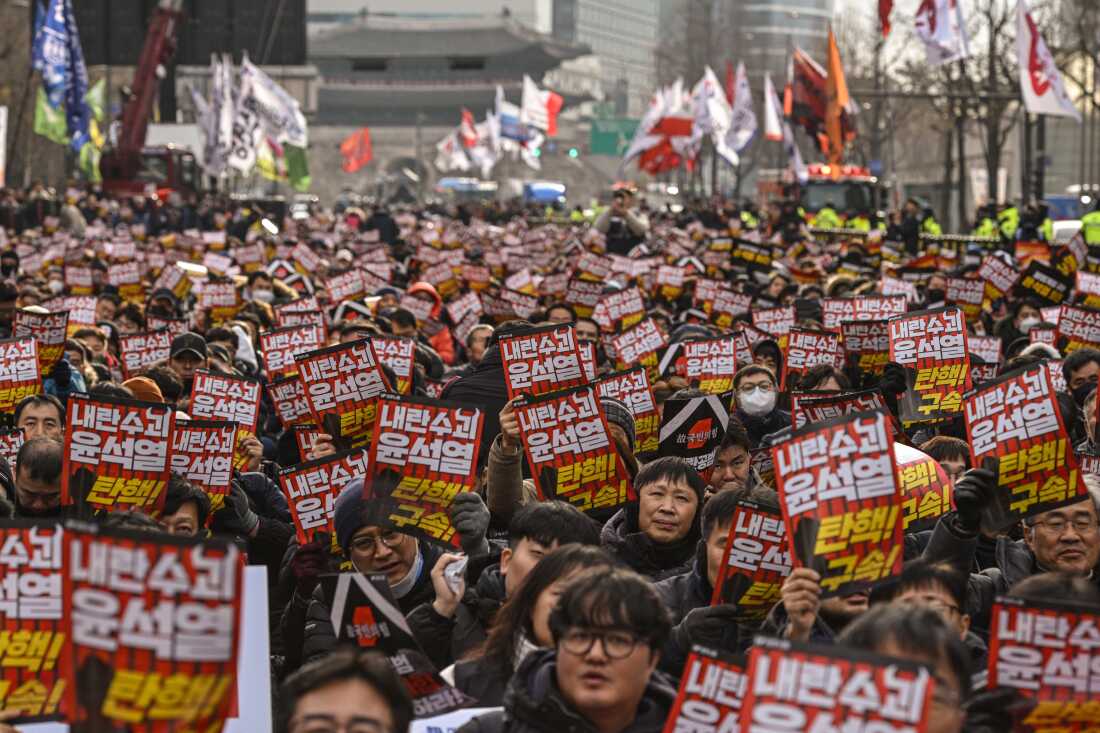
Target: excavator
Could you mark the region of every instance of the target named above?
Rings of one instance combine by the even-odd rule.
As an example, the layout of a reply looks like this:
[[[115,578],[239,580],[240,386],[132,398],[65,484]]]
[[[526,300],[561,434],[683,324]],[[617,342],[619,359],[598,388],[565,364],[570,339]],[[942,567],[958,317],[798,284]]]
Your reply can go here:
[[[104,190],[118,196],[155,194],[162,198],[173,192],[184,194],[196,192],[201,184],[200,168],[192,152],[176,146],[145,146],[146,134],[161,80],[177,49],[178,31],[183,19],[182,0],[161,0],[154,12],[139,59],[114,145],[103,152],[100,164]]]

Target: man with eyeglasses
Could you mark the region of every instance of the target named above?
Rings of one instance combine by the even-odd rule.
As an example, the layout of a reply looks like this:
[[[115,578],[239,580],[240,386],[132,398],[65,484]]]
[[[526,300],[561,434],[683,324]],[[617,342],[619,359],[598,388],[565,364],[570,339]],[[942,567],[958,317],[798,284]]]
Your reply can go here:
[[[477,717],[459,729],[460,733],[507,733],[589,731],[604,733],[659,733],[677,696],[673,681],[655,669],[671,627],[662,603],[649,583],[636,573],[619,568],[587,572],[568,584],[550,617],[549,625],[556,647],[530,653],[519,666],[505,694],[503,711]]]
[[[775,433],[791,426],[791,414],[778,408],[778,383],[772,371],[760,365],[750,365],[741,368],[734,374],[733,385],[736,395],[736,409],[734,415],[746,430],[754,449],[760,447],[765,436]]]

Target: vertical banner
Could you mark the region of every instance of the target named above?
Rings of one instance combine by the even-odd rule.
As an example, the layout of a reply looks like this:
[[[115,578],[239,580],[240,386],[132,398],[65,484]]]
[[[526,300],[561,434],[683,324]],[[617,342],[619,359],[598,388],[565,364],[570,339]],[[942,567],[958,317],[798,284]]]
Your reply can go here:
[[[212,512],[221,508],[231,488],[233,461],[238,429],[236,423],[217,420],[178,420],[173,435],[171,465],[172,471],[181,475],[204,492],[210,499]]]
[[[66,684],[63,657],[70,625],[63,611],[63,532],[60,525],[17,519],[0,520],[0,679],[0,709],[19,712],[19,723],[61,719],[61,704]]]
[[[994,533],[1023,519],[1081,499],[1087,492],[1045,365],[1041,364],[1015,370],[968,393],[965,400],[966,425],[973,465],[991,469],[996,473],[998,486],[995,496],[986,498],[982,514],[982,528]]]
[[[356,449],[336,453],[280,470],[279,478],[280,487],[287,499],[296,532],[297,541],[300,545],[313,541],[318,533],[327,533],[333,554],[339,554],[333,527],[333,512],[336,498],[346,485],[355,478],[368,476],[368,457],[366,449]]]
[[[261,390],[260,381],[253,379],[212,373],[206,370],[197,370],[194,377],[190,407],[190,415],[195,418],[234,422],[238,427],[233,468],[242,469],[249,458],[241,445],[246,438],[255,437],[258,431]]]
[[[635,435],[634,450],[636,454],[642,455],[655,452],[658,448],[659,426],[660,416],[645,368],[639,367],[628,371],[612,374],[595,381],[593,384],[599,397],[610,397],[624,402],[630,410],[635,422]]]
[[[218,539],[204,540],[152,533],[120,530],[99,530],[93,525],[77,525],[65,529],[67,570],[64,580],[65,613],[72,625],[71,664],[74,684],[66,690],[67,717],[77,730],[126,730],[135,733],[155,733],[172,730],[219,730],[234,706],[244,564],[244,557],[234,543]]]
[[[377,360],[388,367],[394,372],[396,383],[393,387],[399,394],[406,395],[411,394],[414,371],[415,353],[415,343],[412,339],[386,336],[377,336],[370,339],[373,350]]]
[[[786,530],[781,513],[749,501],[742,500],[738,502],[728,533],[724,556],[714,588],[711,605],[727,604],[735,607],[739,621],[751,625],[759,625],[780,598],[781,585],[792,570]]]
[[[314,422],[333,438],[336,446],[342,449],[363,447],[369,445],[377,411],[377,397],[390,388],[368,338],[356,341],[327,347],[296,356],[299,376]]]
[[[822,597],[830,597],[866,589],[870,585],[900,573],[902,561],[902,529],[901,502],[893,450],[893,429],[885,411],[877,410],[840,417],[795,431],[790,439],[772,448],[777,487],[794,567],[809,567],[821,575]]]
[[[889,321],[890,337],[890,360],[904,367],[906,371],[908,388],[899,402],[900,418],[906,422],[921,422],[955,417],[962,411],[962,396],[971,386],[965,323],[960,308],[952,307],[926,310],[895,317]]]
[[[591,386],[586,386],[535,397],[523,397],[514,407],[526,457],[542,500],[560,499],[568,501],[584,511],[617,507],[636,498],[630,479],[611,438],[599,399]]]
[[[925,733],[935,685],[933,674],[927,666],[843,647],[808,644],[759,636],[748,652],[747,686],[741,712],[741,733],[824,731],[893,731],[897,733]]]
[[[158,362],[169,358],[172,336],[167,330],[125,335],[120,335],[120,353],[124,378],[128,379],[138,375],[141,370]]]
[[[950,480],[942,466],[927,454],[909,446],[898,443],[894,446],[902,497],[903,519],[903,533],[910,533],[933,529],[938,520],[953,509],[953,492]]]
[[[436,671],[414,637],[407,620],[397,605],[384,575],[365,575],[354,572],[321,576],[321,587],[326,603],[331,610],[330,620],[337,640],[346,640],[361,649],[371,649],[384,654],[401,679],[413,701],[414,717],[418,719],[440,715],[473,704],[474,700],[445,682]]]
[[[568,324],[546,326],[500,337],[499,345],[509,399],[519,394],[539,395],[558,390],[581,386],[587,382],[583,369],[574,327]]]
[[[675,702],[670,712],[662,733],[735,733],[740,730],[739,717],[746,686],[745,657],[724,654],[699,646],[693,646],[686,663]]]
[[[63,505],[76,505],[82,510],[138,510],[157,515],[164,505],[166,484],[170,470],[171,436],[175,418],[175,411],[165,404],[106,397],[92,397],[79,393],[70,395],[67,404],[61,498]]]
[[[48,375],[53,367],[63,354],[65,341],[68,336],[69,312],[41,314],[20,309],[15,311],[12,324],[13,338],[20,339],[33,337],[37,342],[38,356],[41,375]]]
[[[677,456],[687,461],[705,480],[709,479],[717,451],[728,429],[729,413],[721,398],[715,395],[682,399],[669,399],[665,402],[659,435],[659,455],[664,456]]]
[[[302,325],[276,329],[260,334],[260,348],[263,354],[264,366],[268,379],[272,380],[280,377],[291,376],[297,373],[296,355],[316,350],[324,346],[325,340],[323,330],[315,325]]]
[[[14,407],[25,397],[39,393],[41,389],[40,369],[36,339],[27,338],[0,340],[0,425],[14,418]]]
[[[277,379],[267,384],[268,395],[273,405],[277,416],[285,429],[308,421],[312,419],[308,401],[299,375],[294,375]]]
[[[422,398],[411,398],[385,394],[377,403],[378,415],[370,449],[370,458],[374,479],[365,490],[372,502],[385,506],[387,523],[402,532],[455,548],[460,547],[459,538],[450,520],[449,510],[458,492],[473,491],[477,480],[477,460],[485,414],[478,408]]]

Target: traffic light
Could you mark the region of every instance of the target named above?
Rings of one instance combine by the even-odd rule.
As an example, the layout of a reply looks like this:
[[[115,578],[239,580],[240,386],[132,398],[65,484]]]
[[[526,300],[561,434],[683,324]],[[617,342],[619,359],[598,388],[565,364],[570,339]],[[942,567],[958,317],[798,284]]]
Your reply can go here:
[[[579,151],[576,147],[572,147],[568,150],[568,154],[570,158],[579,158]]]

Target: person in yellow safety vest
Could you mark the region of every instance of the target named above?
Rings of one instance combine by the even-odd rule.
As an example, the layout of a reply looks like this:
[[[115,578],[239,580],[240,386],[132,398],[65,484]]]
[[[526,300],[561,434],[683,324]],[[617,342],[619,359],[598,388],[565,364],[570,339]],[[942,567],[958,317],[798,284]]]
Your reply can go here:
[[[978,220],[977,224],[973,230],[972,235],[978,237],[998,237],[998,228],[993,216],[993,209],[988,206],[983,206],[977,213]]]
[[[1039,228],[1045,242],[1053,242],[1053,222],[1049,214],[1049,207],[1045,204],[1040,204],[1039,209],[1039,214],[1042,219],[1042,222]]]
[[[585,219],[584,211],[580,205],[578,205],[570,212],[569,219],[571,223],[583,223]]]
[[[1081,218],[1082,227],[1082,231],[1085,241],[1089,246],[1096,245],[1100,245],[1100,201],[1093,211],[1086,214]]]
[[[857,212],[853,210],[849,214],[846,223],[847,228],[864,232],[870,231],[871,227],[871,222],[868,216],[863,212]]]
[[[828,229],[838,229],[841,225],[841,220],[832,203],[828,201],[824,207],[817,212],[813,219],[812,224],[813,228]]]
[[[1002,238],[1009,241],[1015,241],[1016,233],[1019,228],[1020,216],[1018,208],[1014,205],[1009,204],[998,215],[998,224]]]
[[[935,217],[933,210],[930,208],[923,209],[923,217],[921,223],[921,233],[933,236],[938,236],[942,235],[942,229]]]
[[[747,209],[742,209],[739,216],[742,226],[746,230],[755,230],[759,224],[759,218],[753,214],[753,212]]]

